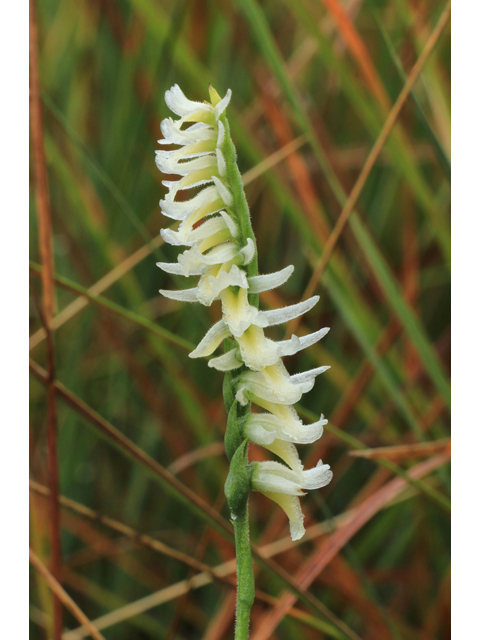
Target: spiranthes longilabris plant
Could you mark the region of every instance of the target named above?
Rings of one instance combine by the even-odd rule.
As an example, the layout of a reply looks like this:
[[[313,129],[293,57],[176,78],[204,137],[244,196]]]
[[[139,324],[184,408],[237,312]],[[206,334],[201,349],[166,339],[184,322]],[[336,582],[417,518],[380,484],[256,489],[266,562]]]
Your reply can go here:
[[[324,328],[309,335],[276,342],[265,336],[264,329],[292,320],[309,311],[318,302],[318,296],[284,308],[265,311],[259,310],[259,294],[283,285],[293,272],[293,265],[274,273],[258,276],[256,244],[235,151],[225,113],[231,97],[230,89],[223,98],[210,86],[210,102],[196,102],[188,100],[176,84],[165,95],[166,104],[180,119],[165,118],[161,123],[162,145],[177,145],[177,149],[157,151],[156,162],[161,172],[181,176],[177,181],[163,181],[169,192],[160,203],[163,214],[180,222],[177,230],[162,229],[161,234],[167,243],[189,247],[178,256],[178,263],[158,263],[159,267],[171,274],[200,277],[196,287],[178,291],[160,290],[164,296],[178,301],[197,302],[207,306],[220,299],[223,318],[213,326],[190,355],[194,358],[211,356],[224,343],[224,353],[210,359],[207,365],[225,373],[224,396],[228,416],[224,447],[231,464],[225,487],[225,491],[235,531],[238,593],[235,638],[248,638],[249,617],[254,595],[253,572],[249,538],[248,499],[251,490],[261,492],[282,507],[288,517],[292,540],[299,540],[305,532],[299,498],[307,489],[317,489],[329,483],[332,476],[329,466],[319,461],[315,468],[304,470],[295,445],[312,443],[319,439],[327,421],[321,416],[317,423],[303,425],[293,405],[314,386],[315,377],[329,368],[325,366],[290,376],[281,358],[296,353],[320,340],[329,330]],[[283,461],[248,462],[248,446],[250,442],[265,447]],[[177,198],[179,192],[196,188],[196,193],[189,200]],[[252,403],[262,411],[252,413]]]

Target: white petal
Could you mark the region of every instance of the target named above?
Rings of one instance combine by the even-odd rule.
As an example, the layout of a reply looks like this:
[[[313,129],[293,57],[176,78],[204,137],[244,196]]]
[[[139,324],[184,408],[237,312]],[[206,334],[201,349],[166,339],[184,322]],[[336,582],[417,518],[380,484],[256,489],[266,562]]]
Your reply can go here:
[[[242,361],[238,359],[236,353],[236,349],[232,349],[221,356],[212,359],[208,361],[208,366],[216,369],[220,371],[228,371],[236,369],[242,366]]]
[[[169,151],[157,150],[156,153],[155,161],[158,168],[162,173],[169,174],[175,174],[183,176],[186,176],[194,171],[199,171],[211,167],[217,167],[217,160],[216,155],[208,154],[193,158],[188,160],[180,161],[175,157],[174,153]]]
[[[171,144],[186,145],[193,144],[200,141],[211,140],[215,140],[216,133],[213,128],[203,123],[196,123],[184,130],[180,129],[177,123],[174,122],[172,118],[167,118],[161,121],[161,130],[164,140],[158,140],[159,144]]]
[[[291,376],[290,379],[291,382],[296,385],[300,385],[313,380],[317,376],[331,368],[330,366],[323,366],[314,369]]]
[[[232,334],[236,337],[241,336],[247,328],[248,329],[259,313],[257,309],[248,303],[247,289],[240,288],[237,292],[230,289],[226,289],[221,292],[220,296],[222,303],[222,311],[224,319]]]
[[[237,286],[246,289],[248,284],[245,272],[240,269],[235,265],[232,265],[229,271],[222,271],[215,277],[209,275],[209,285],[216,298],[225,288],[231,286]]]
[[[177,192],[190,189],[211,183],[214,176],[209,174],[209,171],[214,169],[207,169],[192,173],[185,176],[180,180],[174,181],[162,181],[162,185],[166,187],[169,191],[168,196],[172,198],[176,197]]]
[[[178,275],[182,275],[184,276],[189,274],[185,274],[182,265],[177,263],[157,262],[156,265],[164,271],[171,274]],[[201,275],[202,271],[200,270],[194,272],[190,272],[189,276],[190,275]]]
[[[186,98],[186,97],[178,85],[174,85],[171,89],[167,90],[165,94],[165,101],[170,110],[180,117],[185,117],[197,111],[206,111],[213,112],[213,107],[209,104],[192,101]]]
[[[239,398],[245,399],[253,401],[260,406],[262,406],[262,400],[269,402],[285,405],[292,405],[299,401],[304,392],[309,391],[312,387],[305,389],[301,389],[295,385],[281,385],[273,384],[263,376],[264,371],[270,367],[266,367],[262,372],[249,372],[241,376],[241,379],[238,388]]]
[[[225,137],[225,129],[223,123],[219,120],[217,124],[218,128],[218,132],[217,145],[216,143],[217,148],[219,148],[223,145]]]
[[[264,473],[266,474],[262,474],[261,479],[255,480],[252,484],[252,488],[263,493],[270,492],[275,492],[295,496],[299,496],[304,495],[304,493],[299,485],[289,480],[273,474]]]
[[[224,228],[196,243],[196,245],[204,255],[206,259],[209,258],[210,254],[208,251],[218,246],[223,246],[223,244],[232,239],[230,232],[226,226]],[[224,225],[223,220],[224,219],[220,218],[220,219]]]
[[[321,488],[329,483],[333,475],[330,469],[329,465],[324,465],[320,460],[314,468],[305,471],[302,469],[291,469],[280,463],[273,461],[269,461],[257,463],[253,463],[252,484],[257,491],[262,489],[295,495],[301,495],[296,488],[310,490]],[[275,482],[277,482],[277,486],[275,489]]]
[[[289,520],[291,538],[295,541],[300,539],[305,535],[304,520],[304,516],[301,510],[300,502],[298,497],[272,492],[264,492],[264,495],[278,504],[285,512]]]
[[[327,485],[331,480],[333,475],[329,465],[324,465],[320,459],[316,467],[305,471],[303,471],[303,488],[310,490],[317,489]]]
[[[297,449],[293,444],[279,439],[275,439],[272,444],[264,445],[264,447],[276,455],[286,463],[290,468],[292,470],[299,474],[303,473],[303,466],[300,461]]]
[[[233,197],[228,189],[218,177],[214,176],[213,175],[212,179],[221,197],[226,205],[229,206],[233,203]]]
[[[223,177],[226,175],[226,165],[225,160],[222,153],[220,149],[217,148],[216,151],[217,162],[219,175]]]
[[[271,444],[277,437],[278,430],[277,425],[277,418],[270,414],[263,414],[251,413],[248,417],[244,427],[244,435],[251,441],[262,446],[264,445]]]
[[[323,426],[328,423],[328,420],[323,419],[323,413],[320,420],[314,423],[307,425],[301,424],[301,426],[295,434],[286,433],[284,437],[287,438],[291,438],[291,441],[297,444],[309,444],[317,441],[323,434]]]
[[[254,438],[258,438],[260,433],[265,433],[265,444],[269,444],[276,438],[297,444],[308,444],[316,441],[323,435],[323,426],[329,422],[321,416],[320,420],[309,425],[304,425],[295,412],[291,407],[277,404],[276,413],[284,414],[281,418],[270,413],[253,413],[249,416],[245,426],[245,433],[249,435],[251,429],[257,434],[251,440],[260,444],[264,444],[263,442],[259,442]]]
[[[229,230],[225,221],[220,215],[207,220],[191,231],[190,225],[182,225],[178,231],[173,231],[170,229],[161,229],[160,233],[166,242],[173,245],[192,245],[208,238],[223,230]]]
[[[215,106],[215,117],[217,121],[227,107],[231,99],[232,93],[230,89],[228,89],[226,94],[224,98]]]
[[[220,211],[220,214],[224,219],[230,231],[231,235],[235,238],[238,234],[238,230],[237,226],[230,215],[226,212],[224,211]]]
[[[168,197],[160,201],[160,206],[164,215],[176,220],[183,220],[191,213],[196,210],[213,203],[220,198],[218,191],[215,186],[210,186],[203,189],[190,200],[177,202]]]
[[[248,279],[250,287],[249,289],[250,293],[260,293],[274,289],[284,284],[294,271],[293,264],[279,271],[269,274],[254,276]]]
[[[248,285],[245,273],[242,271],[231,262],[225,262],[220,265],[213,265],[205,267],[203,274],[199,281],[198,285],[199,293],[198,297],[199,301],[208,306],[215,300],[218,299],[220,293],[227,287],[234,286],[246,287]]]
[[[212,265],[217,264],[221,264],[232,260],[236,257],[238,253],[236,245],[230,242],[227,242],[215,247],[205,255],[202,256],[204,264]]]
[[[192,158],[208,155],[215,151],[213,140],[207,140],[198,142],[188,145],[183,146],[178,149],[167,152],[171,154],[171,159],[176,161],[194,159]]]
[[[195,288],[176,291],[174,290],[160,290],[160,293],[167,298],[179,301],[186,302],[197,302],[197,292],[198,290],[196,286]]]
[[[311,390],[314,385],[314,378],[309,378],[305,381],[297,384],[293,384],[287,371],[281,359],[275,364],[267,367],[259,372],[250,371],[242,375],[239,384],[239,388],[244,396],[247,391],[253,401],[262,406],[262,400],[273,403],[285,405],[292,405],[299,401],[303,394]]]
[[[189,243],[184,242],[182,238],[177,234],[179,233],[169,228],[163,228],[159,230],[164,241],[172,246],[176,246],[185,245]]]
[[[207,237],[212,236],[223,230],[230,230],[223,216],[215,216],[211,217],[191,231],[188,237],[189,242],[199,242]]]
[[[309,311],[319,301],[319,296],[317,295],[307,300],[294,305],[288,306],[278,309],[261,312],[261,315],[268,321],[268,326],[272,326],[287,322]]]
[[[210,285],[210,280],[211,276],[215,280],[220,270],[225,266],[223,265],[212,265],[204,267],[201,277],[198,282],[198,298],[200,302],[206,306],[210,306],[217,297],[216,293],[213,292]]]
[[[196,245],[182,253],[178,257],[178,261],[183,269],[185,275],[189,275],[203,269],[206,264],[204,257]]]
[[[230,335],[229,331],[223,320],[221,320],[212,326],[198,345],[195,350],[190,353],[188,357],[195,358],[211,355],[224,339]]]
[[[277,343],[279,353],[282,358],[286,356],[294,355],[296,353],[301,349],[301,345],[300,340],[297,336],[293,334],[291,338],[287,340]]]
[[[255,325],[251,325],[246,329],[242,335],[237,337],[237,340],[242,358],[248,368],[254,371],[260,371],[266,367],[275,364],[279,359],[278,344],[265,337],[262,329]]]
[[[314,344],[324,337],[329,332],[330,328],[324,328],[316,332],[299,338],[293,334],[291,339],[283,341],[277,343],[279,349],[279,353],[281,357],[293,355],[299,351],[308,347]]]
[[[248,404],[249,400],[248,394],[246,392],[245,386],[240,386],[237,391],[235,397],[238,402],[243,406],[245,406]]]
[[[158,169],[163,173],[168,174],[172,174],[185,175],[189,172],[184,173],[180,173],[180,171],[175,171],[175,168],[178,163],[178,159],[174,155],[174,151],[156,150],[155,153],[155,162]]]
[[[182,222],[179,228],[179,232],[185,237],[192,233],[199,222],[203,221],[207,217],[220,212],[219,210],[225,205],[219,196],[218,198],[190,212]],[[225,224],[224,227],[226,228],[229,226]],[[229,234],[230,239],[231,234]]]
[[[204,256],[205,264],[218,264],[227,262],[234,259],[238,256],[238,252],[237,248],[235,244],[231,242],[224,242],[224,243],[215,247]]]
[[[165,216],[175,220],[183,220],[189,212],[187,207],[188,201],[183,201],[177,202],[167,197],[163,200],[160,200],[159,204],[163,214]]]
[[[251,238],[247,238],[247,243],[244,247],[240,249],[240,252],[243,257],[243,265],[249,264],[253,258],[255,254],[255,244]]]
[[[252,463],[253,470],[252,477],[252,489],[263,492],[276,492],[291,495],[303,495],[302,487],[299,481],[302,475],[280,463],[273,461]]]

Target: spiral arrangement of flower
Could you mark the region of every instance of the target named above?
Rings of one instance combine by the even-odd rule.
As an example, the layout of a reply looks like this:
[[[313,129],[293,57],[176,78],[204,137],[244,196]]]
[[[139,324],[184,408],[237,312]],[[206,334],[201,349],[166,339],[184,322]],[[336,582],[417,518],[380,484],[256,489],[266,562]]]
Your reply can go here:
[[[163,181],[169,192],[159,204],[164,215],[180,222],[177,230],[161,229],[162,238],[169,244],[189,247],[178,256],[178,263],[158,263],[159,267],[170,274],[200,277],[196,287],[179,291],[161,290],[162,295],[175,300],[200,303],[209,307],[216,299],[221,301],[222,319],[212,326],[189,357],[210,357],[224,342],[224,353],[209,360],[207,365],[225,373],[224,395],[228,415],[225,446],[231,465],[225,489],[236,537],[238,588],[245,603],[238,602],[236,638],[248,637],[248,619],[254,591],[248,533],[248,497],[250,490],[259,491],[281,506],[289,518],[291,538],[298,541],[305,533],[299,498],[305,491],[321,488],[330,482],[332,475],[329,466],[319,461],[315,468],[304,470],[295,445],[315,442],[321,437],[326,420],[322,417],[313,424],[304,426],[293,406],[304,394],[313,388],[316,377],[330,367],[324,366],[290,376],[282,359],[310,346],[325,336],[329,329],[323,328],[309,335],[276,342],[265,336],[264,329],[292,320],[309,311],[318,301],[318,296],[280,309],[261,311],[258,307],[258,294],[281,286],[292,274],[294,267],[289,266],[273,274],[258,275],[256,244],[235,151],[225,113],[231,97],[230,89],[223,98],[210,86],[210,102],[195,102],[188,99],[176,84],[165,95],[166,104],[180,119],[165,118],[161,123],[162,145],[177,145],[177,149],[156,151],[156,164],[163,173],[181,176],[177,181]],[[265,447],[283,461],[248,462],[248,442]],[[199,187],[190,200],[177,200],[178,192]],[[263,412],[251,412],[252,403]]]

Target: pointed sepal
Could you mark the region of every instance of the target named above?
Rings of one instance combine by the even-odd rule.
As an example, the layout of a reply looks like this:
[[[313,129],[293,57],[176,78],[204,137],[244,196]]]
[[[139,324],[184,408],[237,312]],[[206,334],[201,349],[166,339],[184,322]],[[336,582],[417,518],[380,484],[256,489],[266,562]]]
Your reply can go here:
[[[233,518],[237,517],[245,512],[246,507],[251,486],[251,481],[249,472],[247,468],[248,461],[247,457],[248,441],[244,440],[236,450],[231,460],[230,468],[225,485],[225,493],[230,510]]]
[[[234,400],[228,413],[227,424],[225,434],[225,451],[228,458],[231,461],[236,451],[241,445],[243,440],[239,426],[238,408],[238,404],[237,400]]]

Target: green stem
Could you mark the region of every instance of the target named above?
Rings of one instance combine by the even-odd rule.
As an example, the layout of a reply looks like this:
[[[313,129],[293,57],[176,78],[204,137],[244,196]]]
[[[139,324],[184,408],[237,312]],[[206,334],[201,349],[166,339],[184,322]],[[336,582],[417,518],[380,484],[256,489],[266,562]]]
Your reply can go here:
[[[248,510],[248,500],[251,484],[248,463],[248,442],[245,438],[236,449],[231,459],[230,469],[225,485],[225,493],[231,514],[231,520],[234,526],[236,553],[237,585],[237,601],[235,635],[235,640],[248,640],[249,632],[250,611],[253,604],[255,595],[254,576],[249,533]],[[226,442],[233,446],[235,439],[234,434],[238,429],[235,417],[237,412],[237,404],[235,401],[230,408],[227,426]]]
[[[249,636],[250,612],[253,605],[255,594],[254,576],[249,531],[248,506],[248,497],[250,489],[250,477],[247,471],[248,457],[248,440],[243,438],[238,420],[250,412],[250,406],[240,407],[235,400],[235,391],[231,376],[227,374],[224,386],[224,394],[228,416],[225,442],[227,455],[231,461],[230,471],[225,486],[225,492],[231,512],[231,517],[234,527],[236,551],[237,583],[237,595],[235,640],[248,640]],[[227,210],[232,216],[238,227],[237,241],[243,248],[249,238],[253,241],[255,249],[254,257],[244,269],[249,277],[258,275],[258,266],[256,242],[251,223],[250,214],[243,187],[243,183],[236,159],[236,150],[230,135],[230,130],[227,118],[224,114],[221,119],[225,129],[225,135],[222,147],[226,168],[224,179],[232,194],[232,204]],[[249,304],[259,308],[259,294],[248,294]]]
[[[255,593],[253,568],[249,535],[248,500],[243,510],[233,520],[234,527],[237,564],[237,598],[236,615],[235,640],[248,640],[249,634],[250,613],[254,600]]]

